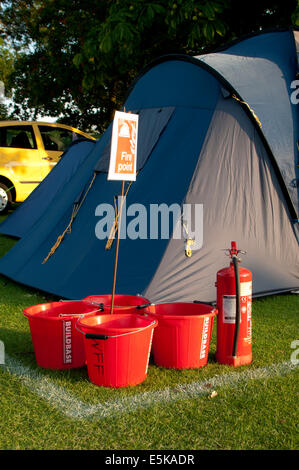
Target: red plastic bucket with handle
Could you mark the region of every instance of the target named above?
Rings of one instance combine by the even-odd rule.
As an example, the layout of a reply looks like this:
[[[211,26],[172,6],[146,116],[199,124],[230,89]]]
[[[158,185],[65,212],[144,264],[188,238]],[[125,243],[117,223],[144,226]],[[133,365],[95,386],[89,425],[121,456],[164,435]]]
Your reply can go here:
[[[113,313],[140,313],[140,311],[151,304],[150,300],[147,299],[141,296],[128,295],[124,295],[116,294],[114,297]],[[103,295],[91,295],[84,298],[83,300],[93,302],[97,304],[101,305],[106,313],[110,313],[111,308],[111,304],[112,294],[105,294]]]
[[[84,336],[85,351],[89,378],[92,383],[96,385],[110,387],[123,387],[136,385],[144,381],[147,375],[148,365],[151,347],[153,331],[157,325],[157,321],[143,316],[139,316],[135,314],[103,314],[96,316],[90,316],[79,319],[76,327]]]
[[[85,359],[84,342],[81,334],[75,328],[75,324],[79,317],[94,313],[99,310],[94,304],[83,301],[62,301],[35,305],[24,309],[24,315],[28,318],[36,360],[37,364],[41,367],[49,369],[66,369],[83,367],[85,364]]]
[[[195,303],[165,303],[148,306],[145,310],[150,316],[158,321],[158,326],[155,331],[153,338],[153,352],[154,362],[158,365],[167,368],[185,369],[186,368],[198,368],[207,364],[210,343],[214,317],[218,310],[211,305]]]

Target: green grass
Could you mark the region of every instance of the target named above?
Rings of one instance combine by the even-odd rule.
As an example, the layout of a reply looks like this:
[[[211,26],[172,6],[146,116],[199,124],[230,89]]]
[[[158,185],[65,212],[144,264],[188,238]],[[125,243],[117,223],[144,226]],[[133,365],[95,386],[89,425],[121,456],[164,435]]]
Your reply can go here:
[[[27,449],[66,449],[153,450],[184,449],[217,450],[248,449],[289,450],[298,449],[298,368],[264,378],[250,378],[235,385],[227,384],[215,389],[217,395],[212,399],[209,392],[201,396],[168,403],[157,402],[146,408],[132,408],[129,412],[105,418],[79,419],[70,418],[25,384],[18,375],[10,374],[4,366],[0,366],[0,396],[1,410],[0,433],[0,450]],[[216,324],[214,325],[208,365],[198,370],[169,370],[157,367],[151,359],[147,378],[141,385],[120,389],[99,388],[89,382],[86,368],[66,371],[52,371],[42,369],[36,366],[28,322],[23,313],[24,308],[34,304],[56,300],[54,297],[20,285],[0,276],[0,339],[5,343],[5,353],[74,397],[74,406],[77,399],[89,405],[161,390],[181,384],[189,384],[196,381],[207,381],[229,374],[240,374],[288,361],[294,351],[291,347],[292,342],[299,339],[298,322],[299,296],[290,294],[273,296],[253,301],[253,364],[238,368],[220,365],[215,362],[216,336]],[[10,249],[16,241],[1,235],[0,240],[0,256]]]

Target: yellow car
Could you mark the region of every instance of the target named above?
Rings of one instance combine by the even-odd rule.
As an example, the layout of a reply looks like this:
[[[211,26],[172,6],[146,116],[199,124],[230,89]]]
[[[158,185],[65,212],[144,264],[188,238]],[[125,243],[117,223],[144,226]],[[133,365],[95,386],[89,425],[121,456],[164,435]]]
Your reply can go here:
[[[5,212],[12,202],[23,202],[28,196],[45,177],[57,162],[64,150],[75,140],[79,138],[83,138],[94,139],[91,136],[75,128],[66,125],[55,123],[20,121],[0,121],[0,213]]]

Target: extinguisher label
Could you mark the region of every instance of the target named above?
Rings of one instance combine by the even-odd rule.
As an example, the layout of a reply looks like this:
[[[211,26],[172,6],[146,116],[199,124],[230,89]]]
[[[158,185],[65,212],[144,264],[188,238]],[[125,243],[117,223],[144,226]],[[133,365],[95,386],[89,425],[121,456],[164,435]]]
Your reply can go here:
[[[231,323],[231,324],[235,323],[236,317],[236,296],[234,295],[223,295],[223,306],[222,310],[223,314],[223,323]]]
[[[244,282],[240,283],[240,295],[245,297],[246,296],[251,296],[252,292],[252,282],[250,281],[248,282]]]
[[[245,338],[245,341],[249,344],[251,344],[252,336],[252,301],[251,296],[248,296],[247,311],[247,338]]]
[[[251,303],[252,285],[252,281],[240,283],[241,311],[241,316],[240,323],[242,323],[242,318],[245,322],[247,319],[247,337],[251,339]],[[227,323],[234,324],[236,320],[236,295],[223,295],[222,311],[223,317],[223,323]]]

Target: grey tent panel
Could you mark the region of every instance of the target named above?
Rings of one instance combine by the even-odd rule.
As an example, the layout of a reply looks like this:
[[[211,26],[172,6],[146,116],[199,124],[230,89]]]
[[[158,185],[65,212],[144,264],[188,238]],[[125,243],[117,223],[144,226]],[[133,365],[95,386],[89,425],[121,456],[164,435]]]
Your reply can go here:
[[[187,301],[199,299],[208,301],[215,300],[216,291],[215,284],[217,271],[229,265],[229,260],[224,254],[223,249],[230,247],[231,240],[237,240],[239,248],[248,252],[243,258],[243,265],[253,272],[253,294],[258,295],[263,292],[280,292],[299,285],[299,252],[289,213],[268,155],[257,133],[242,108],[233,99],[220,99],[206,137],[186,198],[185,204],[203,204],[203,245],[201,249],[194,251],[191,258],[186,257],[184,251],[184,240],[172,239],[150,284],[143,294],[156,302],[173,301]]]
[[[299,178],[297,141],[299,140],[299,124],[298,107],[292,103],[290,97],[292,84],[296,77],[297,66],[296,61],[296,52],[293,31],[270,32],[254,35],[219,52],[196,57],[198,60],[209,66],[220,74],[235,89],[237,93],[257,117],[262,126],[261,130],[271,150],[293,204],[295,213],[298,213],[298,188]],[[295,37],[298,42],[298,32],[294,31]]]

